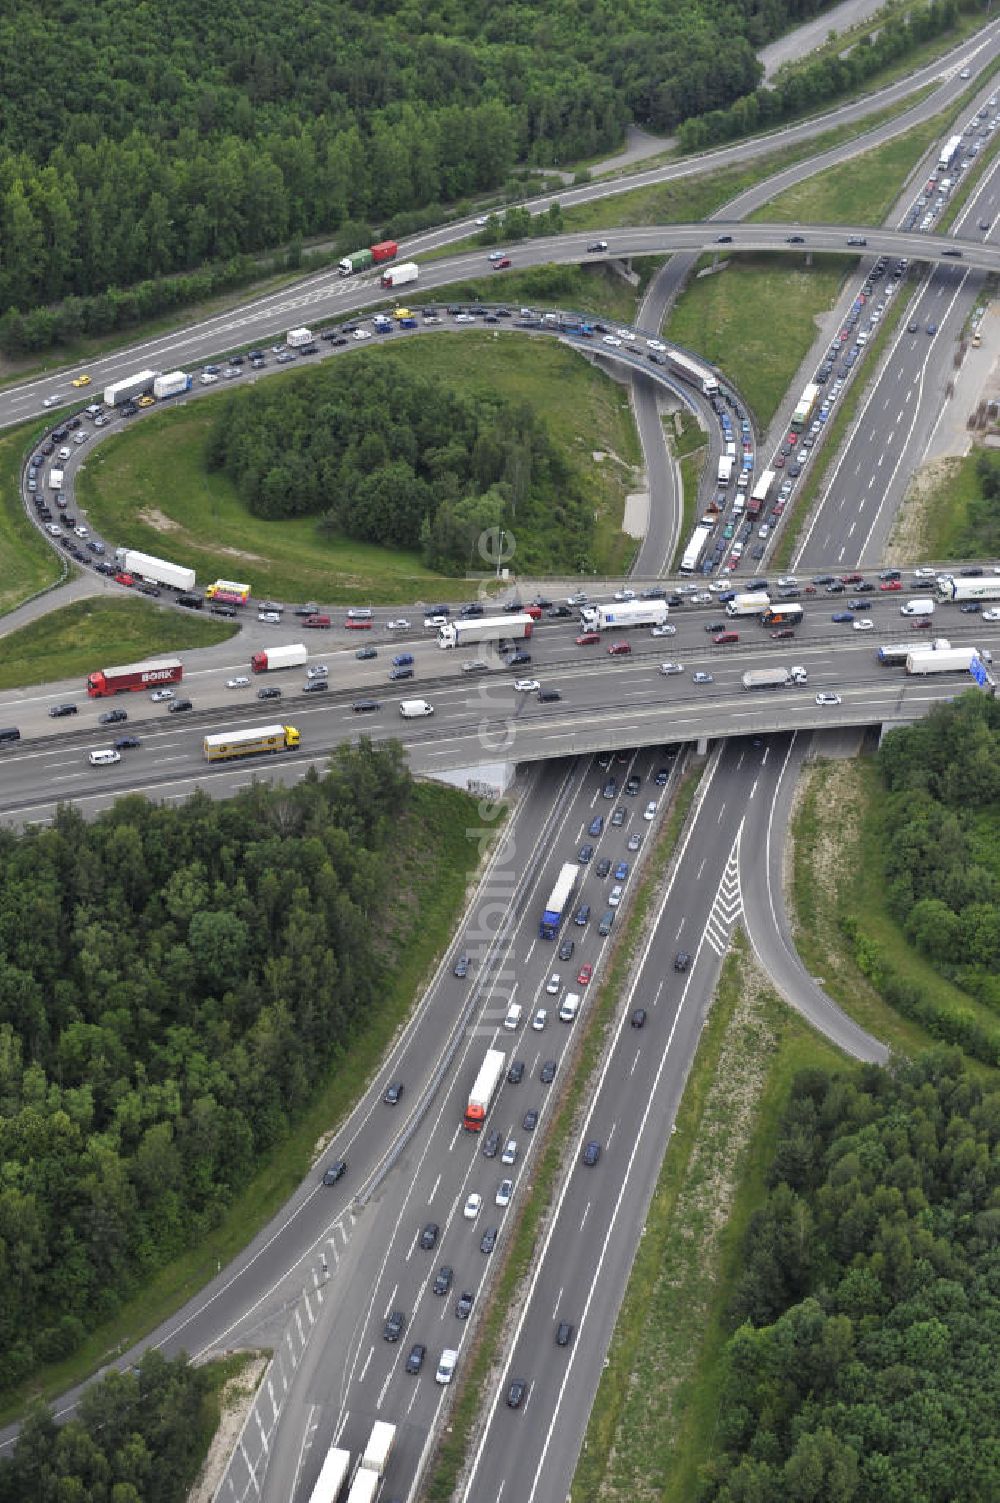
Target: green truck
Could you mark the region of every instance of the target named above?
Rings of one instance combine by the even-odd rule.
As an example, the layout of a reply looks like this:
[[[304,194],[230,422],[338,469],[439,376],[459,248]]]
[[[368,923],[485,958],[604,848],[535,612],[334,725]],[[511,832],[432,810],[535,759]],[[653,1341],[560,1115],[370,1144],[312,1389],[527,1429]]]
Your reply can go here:
[[[338,268],[341,276],[349,276],[370,269],[373,265],[393,260],[398,252],[398,245],[395,241],[387,240],[378,243],[372,247],[356,251],[341,259]]]

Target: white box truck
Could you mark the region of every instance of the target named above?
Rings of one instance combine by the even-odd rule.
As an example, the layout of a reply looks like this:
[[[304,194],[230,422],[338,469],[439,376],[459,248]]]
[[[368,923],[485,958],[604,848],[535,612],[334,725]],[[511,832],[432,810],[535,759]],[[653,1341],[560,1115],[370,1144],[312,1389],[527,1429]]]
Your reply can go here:
[[[105,406],[114,407],[152,391],[154,381],[160,373],[154,370],[144,370],[110,385],[104,389],[103,398]]]
[[[377,1474],[369,1471],[359,1469],[355,1476],[346,1503],[373,1503],[381,1485],[381,1481]]]
[[[733,459],[724,454],[720,456],[718,463],[718,480],[719,484],[724,485],[728,484],[732,477],[733,463]]]
[[[581,613],[581,623],[588,630],[602,631],[611,628],[618,630],[624,628],[661,625],[668,619],[669,607],[665,600],[636,600],[624,602],[617,602],[582,608]]]
[[[961,603],[980,600],[1000,600],[1000,576],[992,576],[957,578],[949,576],[939,576],[936,582],[936,592],[938,600],[947,603]]]
[[[483,642],[496,641],[502,638],[521,640],[531,637],[534,622],[530,615],[495,616],[447,622],[439,628],[437,641],[439,648],[447,649]]]
[[[906,602],[900,606],[900,614],[904,616],[928,616],[933,615],[935,607],[934,599],[927,598],[916,598]]]
[[[908,675],[929,675],[942,673],[969,672],[974,659],[980,658],[984,661],[989,661],[988,655],[979,651],[975,646],[965,646],[939,650],[917,649],[910,652],[906,659],[905,670]]]
[[[404,285],[417,282],[419,274],[419,266],[415,263],[409,262],[392,266],[382,273],[381,282],[383,287],[395,288]]]
[[[156,376],[153,382],[152,393],[157,400],[162,400],[185,392],[191,389],[192,383],[191,376],[180,370]]]
[[[62,488],[64,479],[64,471],[60,468],[53,468],[49,470],[48,481],[48,486],[53,491],[58,491]]]
[[[310,1496],[310,1503],[337,1503],[350,1469],[350,1451],[333,1446],[327,1453],[319,1476]]]
[[[361,1468],[380,1476],[384,1473],[392,1451],[396,1434],[396,1425],[378,1420],[374,1425],[360,1463]]]
[[[771,600],[766,592],[759,591],[738,594],[726,604],[726,615],[733,618],[762,615],[771,608]]]
[[[748,670],[742,676],[742,687],[747,690],[785,687],[792,684],[799,685],[808,683],[807,673],[804,667],[794,667],[790,669],[777,667]]]
[[[195,588],[196,571],[129,548],[116,548],[115,561],[122,571],[139,576],[144,579],[182,591],[190,591]]]
[[[254,673],[272,671],[303,666],[308,660],[308,650],[304,644],[291,644],[283,646],[273,647],[252,654],[250,665]]]
[[[309,328],[303,326],[288,330],[286,337],[286,344],[288,348],[295,349],[310,345],[313,341],[313,335]]]
[[[432,715],[435,709],[427,700],[417,699],[400,701],[400,714],[402,718],[419,718]]]

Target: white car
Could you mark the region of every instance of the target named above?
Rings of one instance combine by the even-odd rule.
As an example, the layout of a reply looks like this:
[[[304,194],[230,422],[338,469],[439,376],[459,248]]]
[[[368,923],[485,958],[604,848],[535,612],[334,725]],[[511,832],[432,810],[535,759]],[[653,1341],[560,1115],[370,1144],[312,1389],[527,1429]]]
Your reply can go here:
[[[43,400],[43,405],[45,408],[49,408],[57,404],[64,399],[61,393],[54,393]]]
[[[815,703],[820,706],[833,706],[841,704],[841,698],[839,694],[831,691],[821,691],[815,695]]]
[[[473,1192],[469,1194],[465,1203],[463,1214],[466,1220],[474,1220],[479,1214],[482,1204],[482,1196],[477,1192]]]
[[[215,374],[207,372],[202,372],[199,376],[199,383],[205,385],[215,384],[219,378]]]
[[[483,227],[487,225],[488,221],[488,216],[482,215],[475,218],[475,223],[477,227]]]
[[[441,615],[426,616],[423,624],[425,629],[437,629],[448,623],[448,617]]]
[[[174,691],[168,687],[164,687],[154,691],[151,695],[151,702],[156,703],[168,701],[174,699]]]
[[[85,525],[79,524],[73,530],[75,535],[79,538],[84,539],[89,536],[89,530]]]
[[[552,995],[557,995],[560,989],[561,983],[560,973],[552,973],[545,989],[547,994]]]
[[[475,316],[467,313],[462,313],[455,316],[455,323],[466,324],[470,324],[475,323]]]
[[[646,344],[649,349],[661,353],[666,351],[667,347],[662,341],[655,339],[647,339]]]
[[[227,680],[226,685],[227,689],[234,689],[246,687],[250,685],[251,681],[248,676],[239,676]]]
[[[652,800],[647,803],[643,816],[646,821],[652,821],[656,815],[658,806],[656,801]]]
[[[490,253],[488,259],[492,263],[498,262],[505,258],[505,252],[501,250],[495,250]]]
[[[361,328],[360,328],[353,331],[353,337],[355,341],[362,341],[372,337],[371,331]]]
[[[663,676],[669,676],[684,673],[684,665],[678,662],[667,661],[660,664],[659,671]]]
[[[613,599],[617,602],[627,602],[635,599],[635,591],[626,587],[615,591]]]
[[[622,328],[615,331],[620,340],[630,345],[638,342],[638,337],[632,330]]]
[[[393,631],[406,631],[411,629],[410,621],[402,618],[387,621],[387,629]]]
[[[512,1165],[516,1162],[518,1151],[518,1146],[517,1141],[513,1139],[508,1139],[501,1156],[501,1163],[508,1166]]]
[[[270,624],[281,624],[281,617],[279,613],[270,611],[259,612],[257,619],[259,623]]]
[[[798,583],[796,576],[784,575],[778,578],[778,583],[779,587],[796,587]]]
[[[937,571],[929,567],[917,567],[913,572],[915,579],[926,579],[933,580],[937,578]]]
[[[587,593],[582,592],[577,592],[566,599],[566,604],[572,607],[581,606],[586,604],[588,600]]]
[[[528,693],[535,692],[539,689],[540,685],[538,681],[533,679],[519,679],[514,681],[514,687],[515,691]]]
[[[869,619],[858,619],[853,622],[853,630],[857,632],[866,632],[874,630],[874,622]]]
[[[59,537],[63,535],[61,527],[53,523],[46,523],[46,529],[49,534],[54,537]]]
[[[506,1207],[509,1203],[511,1199],[513,1191],[513,1181],[507,1177],[499,1183],[495,1196],[495,1204],[499,1207]]]
[[[73,443],[78,446],[80,446],[89,440],[89,434],[85,431],[79,431],[73,435]]]
[[[608,346],[615,347],[621,347],[622,341],[621,339],[611,334],[603,336],[603,343]]]
[[[982,621],[995,622],[1000,621],[1000,607],[992,607],[983,611],[981,617]]]
[[[324,664],[316,664],[308,667],[306,675],[307,680],[311,680],[328,677],[328,667]],[[249,679],[239,681],[249,683]]]
[[[651,637],[656,638],[673,637],[676,633],[676,627],[670,623],[663,623],[653,627],[650,633]]]
[[[623,894],[623,887],[620,885],[615,885],[612,888],[608,897],[608,903],[610,907],[614,908],[620,905]]]
[[[541,1031],[545,1029],[547,1022],[547,1012],[545,1008],[541,1008],[536,1011],[532,1021],[532,1028],[536,1031]]]
[[[705,684],[710,684],[714,682],[713,675],[709,672],[700,670],[692,673],[692,681],[696,684],[704,685]]]

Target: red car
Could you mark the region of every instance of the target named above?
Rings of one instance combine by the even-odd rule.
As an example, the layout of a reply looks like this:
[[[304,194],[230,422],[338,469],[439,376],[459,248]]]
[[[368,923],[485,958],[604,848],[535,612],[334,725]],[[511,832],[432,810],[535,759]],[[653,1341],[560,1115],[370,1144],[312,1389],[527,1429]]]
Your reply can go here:
[[[493,263],[493,270],[497,271],[508,268],[512,265],[510,257],[503,257]]]
[[[857,584],[863,582],[863,575],[856,572],[840,576],[840,581],[845,584]]]
[[[795,633],[793,629],[787,627],[782,629],[770,632],[771,639],[776,640],[785,640],[794,639]]]
[[[593,971],[593,966],[588,963],[582,966],[578,974],[577,980],[579,985],[586,986],[592,977]]]
[[[714,644],[719,645],[727,645],[739,642],[739,636],[738,632],[732,631],[724,631],[714,635],[712,639]]]
[[[575,638],[576,645],[592,645],[600,642],[600,633],[596,631],[584,631]]]
[[[798,433],[794,432],[790,432],[787,436],[787,441],[791,446],[795,446],[797,444],[799,437]]]
[[[772,462],[775,468],[784,468],[785,464],[785,456],[779,453],[779,454],[775,456]]]
[[[625,641],[618,641],[611,644],[608,649],[608,655],[617,656],[631,655],[632,650],[630,642]]]
[[[372,619],[358,619],[352,618],[345,620],[344,625],[347,630],[371,629],[373,625]],[[307,621],[305,625],[318,625],[323,624],[318,619],[315,621]]]
[[[542,616],[542,608],[536,604],[527,604],[523,609],[522,613],[528,615],[534,620],[539,620]]]
[[[928,618],[921,618],[910,622],[910,630],[929,630],[932,626],[932,621]]]
[[[901,581],[893,579],[880,581],[879,586],[880,591],[887,592],[900,591],[902,587]]]
[[[114,574],[115,581],[127,587],[132,587],[134,584],[134,580],[131,574],[121,571]]]

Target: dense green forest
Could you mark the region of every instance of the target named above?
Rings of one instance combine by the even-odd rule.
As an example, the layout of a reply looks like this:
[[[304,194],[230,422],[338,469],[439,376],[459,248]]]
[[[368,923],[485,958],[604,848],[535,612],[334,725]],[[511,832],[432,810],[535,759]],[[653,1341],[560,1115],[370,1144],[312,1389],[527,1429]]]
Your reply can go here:
[[[981,450],[975,459],[975,472],[980,494],[968,503],[963,528],[955,540],[955,554],[948,556],[975,558],[1000,556],[1000,458],[990,451]]]
[[[106,290],[319,233],[365,236],[371,227],[400,226],[406,213],[502,186],[517,162],[570,162],[617,145],[630,118],[664,131],[690,116],[725,107],[754,88],[761,74],[754,47],[823,8],[814,0],[628,0],[616,5],[550,0],[541,9],[518,0],[440,0],[431,8],[388,0],[376,6],[339,0],[221,0],[208,6],[188,0],[126,6],[95,0],[83,10],[65,0],[10,0],[0,22],[0,313],[71,299],[60,315],[63,328],[107,329],[116,297]]]
[[[366,541],[422,551],[428,566],[445,574],[483,568],[489,557],[478,546],[488,528],[513,528],[522,570],[546,572],[587,567],[594,519],[578,480],[550,438],[543,420],[525,403],[455,394],[440,381],[415,374],[390,359],[350,361],[334,362],[277,385],[270,383],[236,394],[221,407],[207,447],[207,462],[229,474],[246,506],[256,515],[272,519],[315,515],[328,531]]]
[[[137,1369],[109,1375],[83,1392],[73,1418],[57,1427],[48,1408],[39,1405],[28,1412],[12,1456],[0,1460],[0,1503],[183,1503],[211,1439],[207,1400],[212,1379],[208,1368],[190,1366],[183,1357],[169,1361],[150,1349]]]
[[[890,733],[883,742],[878,759],[888,795],[879,812],[886,838],[882,841],[889,907],[916,947],[945,974],[1000,1014],[1000,702],[971,690],[952,703],[934,709],[925,719]]]
[[[376,1018],[400,954],[420,924],[424,896],[439,892],[444,817],[461,822],[461,795],[412,783],[397,743],[339,749],[323,777],[311,774],[289,791],[256,785],[227,802],[197,794],[176,810],[129,796],[90,824],[71,807],[61,808],[51,826],[19,835],[0,831],[0,1390],[19,1382],[38,1365],[72,1352],[88,1328],[109,1317],[148,1274],[211,1228],[353,1039]]]
[[[718,1413],[716,1435],[720,1454],[703,1473],[700,1498],[718,1503],[980,1503],[997,1498],[1000,1462],[998,1441],[1000,1310],[997,1142],[1000,1131],[1000,1094],[970,1077],[958,1051],[941,1050],[886,1070],[867,1068],[852,1076],[813,1071],[796,1078],[769,1172],[769,1195],[748,1230]]]

